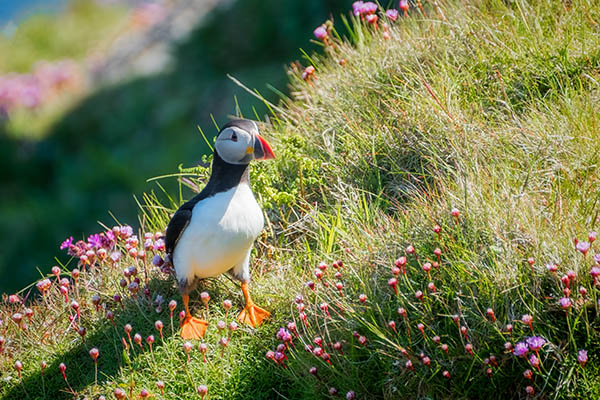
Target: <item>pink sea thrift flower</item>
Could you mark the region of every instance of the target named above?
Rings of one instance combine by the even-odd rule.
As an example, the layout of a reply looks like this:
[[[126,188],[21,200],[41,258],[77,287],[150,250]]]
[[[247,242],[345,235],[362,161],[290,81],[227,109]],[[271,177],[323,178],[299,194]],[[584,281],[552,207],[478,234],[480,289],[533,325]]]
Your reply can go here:
[[[419,290],[415,292],[415,297],[421,301],[422,302],[424,302],[424,295],[422,291]]]
[[[590,243],[585,241],[581,241],[583,242],[578,242],[576,245],[576,249],[582,253],[584,255],[586,255],[590,248]]]
[[[138,333],[137,332],[134,336],[134,342],[139,345],[141,349],[143,348],[142,341],[142,336]]]
[[[390,278],[388,281],[388,286],[393,287],[396,294],[398,294],[397,285],[397,279],[395,278]]]
[[[527,342],[528,347],[532,350],[537,352],[538,351],[546,344],[546,340],[544,338],[537,336],[534,336],[527,338],[526,342]]]
[[[399,14],[398,10],[394,9],[388,9],[385,14],[388,19],[392,21],[396,21],[398,18]]]
[[[566,311],[568,312],[569,308],[572,306],[572,302],[570,298],[566,297],[562,297],[559,301],[560,306]]]
[[[533,396],[535,393],[535,389],[531,386],[527,386],[525,390],[526,390],[526,392],[529,396]]]
[[[596,285],[597,283],[598,278],[600,275],[600,267],[596,266],[595,266],[591,268],[590,273],[590,274],[593,278],[593,284]]]
[[[407,0],[400,0],[399,4],[399,8],[403,11],[405,17],[407,16],[407,12],[409,8],[409,5]]]
[[[513,352],[516,356],[521,357],[525,356],[529,351],[529,349],[528,345],[524,342],[518,342],[515,346]]]
[[[588,234],[588,239],[591,245],[597,238],[597,232],[593,231]]]
[[[353,10],[353,14],[356,16],[360,16],[362,13],[364,2],[362,1],[355,1],[352,5]]]
[[[13,295],[9,295],[9,304],[17,304],[21,302],[21,300],[19,296],[15,294],[11,294]]]
[[[14,367],[16,371],[17,369],[19,379],[21,379],[21,371],[23,367],[23,363],[22,365],[21,361],[17,361],[14,363]]]
[[[365,18],[368,23],[374,25],[376,24],[378,20],[378,16],[375,14],[368,14]]]
[[[473,355],[473,348],[472,344],[469,343],[465,345],[465,349],[469,354]]]
[[[526,314],[522,316],[521,321],[529,326],[532,331],[533,331],[532,323],[533,317],[530,315]]]
[[[203,400],[206,395],[207,395],[208,391],[208,387],[205,385],[201,385],[197,387],[197,391],[198,395],[200,395]]]
[[[45,279],[40,281],[36,284],[37,289],[43,294],[45,294],[50,288],[52,283],[51,282],[49,279]]]
[[[94,347],[89,352],[90,357],[96,362],[98,358],[99,354],[99,350],[98,349]]]
[[[121,258],[121,253],[118,251],[116,251],[111,253],[110,258],[113,263],[118,263]]]
[[[428,277],[432,267],[431,263],[427,262],[422,265],[422,268],[426,273],[427,271]]]
[[[328,35],[326,28],[322,25],[318,27],[312,32],[317,39],[322,40],[326,39]]]
[[[532,354],[529,359],[530,364],[535,368],[539,370],[540,366],[540,362],[538,358],[535,354]]]
[[[402,256],[395,261],[395,267],[400,269],[402,274],[406,274],[405,266],[407,262],[406,257]]]
[[[302,74],[302,79],[306,81],[310,81],[308,80],[314,75],[315,71],[314,65],[313,67],[312,65],[306,67]]]
[[[73,235],[66,239],[66,240],[62,242],[60,246],[60,250],[68,249],[72,244],[73,242]]]
[[[319,269],[315,269],[314,273],[317,280],[321,280],[322,279],[324,274],[323,270]]]
[[[407,316],[407,312],[403,307],[399,307],[397,311],[399,315],[400,315],[404,318],[408,317]]]
[[[588,359],[587,351],[582,349],[583,350],[579,350],[578,353],[577,359],[580,364],[583,367],[581,368],[585,368],[585,365]]]
[[[362,10],[363,14],[369,15],[372,14],[376,13],[378,8],[377,4],[373,2],[365,2],[363,5]]]
[[[153,247],[154,249],[154,251],[165,251],[165,243],[163,239],[160,239],[156,240]]]
[[[442,227],[438,224],[436,224],[433,229],[434,233],[436,233],[438,235],[438,239],[440,238],[441,228]]]

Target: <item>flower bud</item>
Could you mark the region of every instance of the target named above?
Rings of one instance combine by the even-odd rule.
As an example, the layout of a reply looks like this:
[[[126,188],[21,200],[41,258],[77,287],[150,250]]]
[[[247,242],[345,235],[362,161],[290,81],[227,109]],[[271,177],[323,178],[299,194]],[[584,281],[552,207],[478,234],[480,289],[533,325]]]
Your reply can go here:
[[[98,349],[94,347],[89,352],[90,357],[96,362],[99,355],[99,351]]]

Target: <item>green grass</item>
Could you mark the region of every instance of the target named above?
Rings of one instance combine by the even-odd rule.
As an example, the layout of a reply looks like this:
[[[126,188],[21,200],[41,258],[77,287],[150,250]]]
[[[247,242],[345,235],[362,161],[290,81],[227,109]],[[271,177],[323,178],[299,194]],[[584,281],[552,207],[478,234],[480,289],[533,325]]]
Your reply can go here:
[[[125,267],[134,261],[126,257],[115,269],[103,265],[84,277],[87,289],[81,288],[83,324],[89,327],[85,345],[76,333],[65,331],[67,310],[55,289],[51,313],[38,301],[28,333],[21,332],[9,320],[14,310],[6,304],[2,311],[10,342],[0,359],[3,398],[34,397],[35,391],[69,398],[56,365],[65,361],[71,386],[81,395],[110,395],[117,385],[137,393],[144,387],[156,395],[155,380],[165,381],[169,398],[191,398],[198,384],[209,385],[209,398],[323,398],[332,385],[343,393],[352,389],[362,398],[523,398],[528,384],[543,398],[596,398],[600,393],[598,287],[593,286],[589,271],[594,262],[574,249],[573,238],[584,240],[598,225],[598,154],[600,150],[600,52],[600,7],[597,1],[577,0],[565,4],[548,0],[507,2],[485,1],[424,3],[424,15],[416,7],[389,27],[390,39],[355,19],[346,19],[349,31],[337,22],[336,29],[347,38],[304,60],[317,68],[311,84],[299,78],[303,68],[294,65],[289,72],[292,97],[283,100],[262,128],[279,158],[252,168],[253,186],[269,217],[265,232],[259,239],[253,256],[254,290],[257,302],[274,312],[273,320],[255,331],[243,328],[235,332],[223,358],[219,354],[216,329],[208,330],[209,362],[204,364],[196,348],[188,366],[179,336],[170,332],[168,310],[157,315],[142,295],[127,298],[123,312],[110,300]],[[145,197],[141,219],[143,231],[163,230],[170,213],[191,193],[185,186],[202,186],[207,170],[181,170],[191,181],[182,181],[179,193],[159,191]],[[504,351],[504,342],[516,343],[530,335],[528,326],[520,321],[522,314],[532,314],[534,332],[551,342],[540,351],[542,367],[530,382],[522,376],[529,363]],[[234,299],[234,310],[242,309],[238,287],[223,277],[208,281],[203,289],[212,294],[210,321],[224,318],[220,302],[225,298]],[[294,319],[300,333],[283,368],[263,355],[278,345],[274,333]],[[320,262],[341,259],[346,267],[335,281],[330,265],[324,280],[344,282],[343,295],[317,281],[315,293],[304,285]],[[131,349],[125,357],[120,341],[127,321],[144,336],[153,333],[158,338],[153,352]],[[153,269],[147,284],[152,293],[179,300],[173,279]],[[407,275],[398,277],[398,294],[387,284],[395,258],[405,255],[407,245],[414,245],[419,260],[408,254]],[[557,304],[565,286],[557,279],[571,269],[577,273],[571,296],[575,303],[567,315]],[[93,310],[88,298],[97,291],[116,314],[116,329]],[[302,349],[319,334],[332,356],[332,367]],[[437,246],[443,250],[440,270],[429,279],[421,266]],[[55,340],[40,346],[40,327],[59,317]],[[100,385],[94,385],[93,364],[87,353],[92,345],[100,347]],[[303,293],[309,325],[305,328],[295,308],[294,297]],[[152,326],[159,317],[165,324],[167,336],[163,345]],[[588,349],[589,360],[584,370],[576,361],[577,350]],[[23,383],[19,382],[11,365],[18,359],[24,363]],[[484,360],[492,354],[499,359],[489,378]],[[447,357],[432,339],[436,334],[450,347]],[[42,384],[38,364],[42,358],[50,364]],[[411,335],[397,311],[398,307],[406,307]],[[407,350],[415,370],[406,369],[401,347]],[[451,318],[456,314],[467,331],[466,340]],[[345,355],[334,353],[331,342],[342,341]],[[546,263],[558,263],[558,278],[547,271]],[[418,358],[421,351],[432,359],[429,369]],[[353,330],[366,337],[366,347],[357,342]],[[309,367],[318,366],[319,380],[307,373]],[[200,314],[202,307],[196,292],[193,307]],[[397,334],[387,327],[389,319],[397,321]],[[328,301],[331,319],[318,306]],[[422,338],[416,324],[423,323],[428,338]],[[417,289],[425,293],[424,303],[414,298]],[[461,210],[459,219],[449,215],[453,206]],[[496,323],[485,313],[488,306],[494,309]],[[588,289],[587,300],[578,293],[579,285]],[[364,306],[356,299],[361,292],[368,296]],[[463,350],[466,343],[473,344],[473,356]],[[429,281],[435,282],[435,294],[426,288]],[[432,230],[436,223],[441,226],[440,238]],[[505,329],[508,323],[515,325],[511,336]],[[529,257],[536,259],[532,270],[526,261]],[[452,375],[449,381],[441,375],[445,369]]]

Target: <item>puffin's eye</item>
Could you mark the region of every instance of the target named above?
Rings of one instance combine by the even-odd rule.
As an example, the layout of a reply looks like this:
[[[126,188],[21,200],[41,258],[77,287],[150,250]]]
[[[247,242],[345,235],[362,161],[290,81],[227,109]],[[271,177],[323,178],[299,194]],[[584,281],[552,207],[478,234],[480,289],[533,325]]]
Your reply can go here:
[[[234,132],[233,131],[231,138],[231,139],[233,142],[237,142],[238,138],[237,139],[237,134]]]

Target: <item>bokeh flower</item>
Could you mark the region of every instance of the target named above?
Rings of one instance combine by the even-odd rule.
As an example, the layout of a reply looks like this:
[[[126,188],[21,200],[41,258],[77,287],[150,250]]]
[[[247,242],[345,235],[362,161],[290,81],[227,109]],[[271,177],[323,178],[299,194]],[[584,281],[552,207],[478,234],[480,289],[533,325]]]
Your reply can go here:
[[[60,246],[60,250],[68,249],[72,244],[73,242],[73,235],[66,239],[66,240],[62,242]]]
[[[328,34],[326,28],[322,25],[321,25],[314,30],[313,33],[316,38],[320,40],[324,40],[327,38]]]
[[[581,241],[576,244],[576,249],[582,253],[583,255],[587,255],[588,252],[590,248],[590,243],[586,241]]]
[[[398,10],[394,9],[388,9],[385,14],[388,19],[392,21],[396,21],[398,18],[399,14]]]

